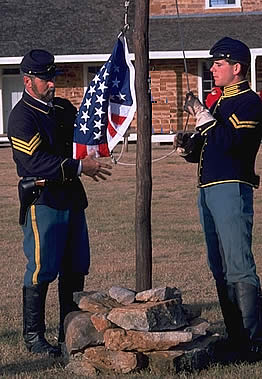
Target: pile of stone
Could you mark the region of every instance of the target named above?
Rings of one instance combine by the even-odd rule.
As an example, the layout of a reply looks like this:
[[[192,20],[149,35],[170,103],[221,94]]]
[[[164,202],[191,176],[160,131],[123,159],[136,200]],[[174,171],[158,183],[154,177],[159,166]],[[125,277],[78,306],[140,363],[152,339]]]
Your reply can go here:
[[[201,317],[201,310],[193,305],[182,304],[182,298],[180,289],[167,287],[153,289],[137,293],[129,289],[114,286],[107,293],[94,291],[86,292],[78,292],[74,294],[74,299],[80,310],[68,314],[65,320],[65,332],[66,336],[64,350],[67,361],[67,369],[75,374],[94,377],[98,373],[106,374],[110,373],[127,373],[147,368],[154,374],[164,373],[166,369],[170,372],[177,372],[183,370],[199,369],[207,366],[212,360],[212,349],[217,337],[208,332],[209,323]]]

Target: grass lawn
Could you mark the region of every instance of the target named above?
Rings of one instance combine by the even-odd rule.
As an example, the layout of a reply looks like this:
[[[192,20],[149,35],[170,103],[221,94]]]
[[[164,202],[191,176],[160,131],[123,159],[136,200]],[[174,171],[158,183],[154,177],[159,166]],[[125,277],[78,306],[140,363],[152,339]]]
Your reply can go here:
[[[201,304],[203,317],[211,323],[211,330],[223,333],[224,327],[213,280],[207,266],[204,240],[199,221],[197,206],[196,165],[187,163],[181,158],[173,154],[162,160],[157,160],[173,151],[171,145],[163,146],[154,145],[152,152],[153,163],[152,168],[153,189],[152,194],[152,231],[153,287],[166,286],[174,286],[182,289],[183,303],[194,304]],[[89,200],[89,206],[86,211],[88,223],[91,248],[91,269],[85,283],[85,290],[107,290],[114,284],[135,290],[136,277],[135,224],[136,168],[135,163],[136,158],[135,145],[129,145],[128,152],[124,153],[119,163],[113,167],[113,174],[107,181],[96,183],[84,176],[83,181]],[[10,148],[0,148],[0,186],[1,190],[0,205],[1,222],[0,233],[0,376],[4,378],[68,378],[69,374],[64,369],[62,361],[57,361],[33,355],[26,351],[22,338],[22,290],[25,261],[22,248],[22,234],[18,221],[19,205],[17,195],[17,184],[18,180]],[[262,363],[233,365],[225,367],[216,365],[200,372],[181,373],[174,376],[167,372],[160,378],[262,378]],[[260,188],[255,193],[255,215],[253,247],[258,273],[262,279],[262,194]],[[54,343],[57,336],[58,312],[57,280],[50,285],[46,304],[47,338]],[[129,375],[110,375],[110,377],[137,378],[153,378],[152,373],[146,372]],[[262,175],[262,155],[260,151],[257,162],[257,173]],[[70,374],[70,378],[80,378]]]

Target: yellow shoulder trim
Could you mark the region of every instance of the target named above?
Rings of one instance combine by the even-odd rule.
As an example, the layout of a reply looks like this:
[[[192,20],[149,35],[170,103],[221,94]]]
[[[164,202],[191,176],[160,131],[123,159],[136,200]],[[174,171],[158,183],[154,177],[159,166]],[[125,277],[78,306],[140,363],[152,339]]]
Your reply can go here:
[[[33,104],[28,103],[27,101],[23,100],[25,104],[26,104],[32,108],[37,110],[45,114],[48,114],[49,112],[49,110],[47,111],[42,110],[42,109],[32,105]]]
[[[54,108],[55,107],[62,109],[66,109],[64,107],[56,104],[54,104]]]

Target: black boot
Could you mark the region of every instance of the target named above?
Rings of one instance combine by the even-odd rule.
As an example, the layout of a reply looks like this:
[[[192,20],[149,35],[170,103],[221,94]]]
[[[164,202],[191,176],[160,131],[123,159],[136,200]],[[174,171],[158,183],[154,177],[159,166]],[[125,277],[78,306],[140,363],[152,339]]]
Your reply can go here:
[[[242,282],[235,283],[235,288],[236,296],[239,308],[241,312],[245,333],[245,339],[244,343],[247,354],[248,360],[261,360],[262,358],[262,316],[261,304],[260,289],[251,284]]]
[[[57,357],[62,353],[58,347],[54,347],[47,342],[44,336],[45,330],[45,304],[46,296],[48,288],[48,283],[43,283],[26,287],[23,287],[23,335],[26,346],[29,351],[33,353],[45,353],[53,357]]]
[[[58,281],[59,305],[60,303],[60,323],[58,341],[60,345],[65,341],[64,325],[64,321],[67,314],[71,312],[80,310],[77,305],[73,300],[73,293],[83,291],[84,285],[84,275],[80,273],[70,273],[70,275],[60,275]]]
[[[218,297],[228,337],[228,342],[233,346],[238,347],[240,342],[244,335],[244,330],[241,313],[239,309],[235,291],[235,284],[225,285],[217,285],[217,289]]]
[[[242,349],[243,341],[245,334],[241,313],[238,306],[235,290],[235,285],[233,284],[228,285],[224,284],[220,284],[216,283],[218,297],[224,321],[227,333],[227,338],[219,341],[215,346],[215,359],[224,363],[232,363],[237,362],[242,360]]]

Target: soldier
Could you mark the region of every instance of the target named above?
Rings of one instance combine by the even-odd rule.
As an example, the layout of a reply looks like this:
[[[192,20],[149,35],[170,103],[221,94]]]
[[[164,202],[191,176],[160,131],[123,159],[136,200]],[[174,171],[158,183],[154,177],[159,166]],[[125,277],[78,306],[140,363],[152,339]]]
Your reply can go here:
[[[253,188],[259,188],[259,178],[255,172],[255,160],[261,142],[262,130],[262,106],[258,95],[250,89],[246,76],[250,63],[251,58],[249,48],[241,41],[226,37],[220,40],[211,48],[210,53],[212,61],[211,71],[216,85],[222,89],[222,94],[218,101],[208,110],[202,105],[198,98],[191,93],[187,94],[184,110],[196,118],[196,133],[177,134],[174,141],[178,154],[183,156],[187,161],[198,163],[198,185],[200,189],[198,202],[200,214],[200,219],[206,239],[208,263],[215,280],[219,300],[227,332],[228,338],[222,345],[222,350],[227,351],[226,355],[221,359],[229,360],[240,359],[254,360],[262,358],[262,334],[260,292],[260,281],[256,271],[256,266],[251,248],[252,240],[253,212]]]
[[[71,311],[77,309],[76,305],[73,301],[73,292],[83,290],[85,277],[88,273],[90,261],[88,231],[85,216],[85,209],[88,203],[84,189],[79,177],[82,174],[92,177],[96,182],[111,174],[111,166],[94,159],[92,154],[82,160],[72,159],[73,128],[77,110],[67,99],[55,97],[55,79],[57,72],[53,55],[46,51],[36,49],[29,52],[23,57],[20,67],[23,75],[24,89],[22,98],[11,112],[8,124],[8,137],[11,144],[18,175],[21,179],[18,186],[20,202],[20,217],[19,221],[24,233],[24,252],[28,262],[24,276],[23,297],[23,336],[27,349],[33,353],[46,353],[52,356],[59,356],[61,351],[59,346],[52,346],[45,338],[45,302],[49,283],[54,281],[59,274],[58,285],[60,312],[59,343],[63,343],[64,339],[63,321],[66,315]]]

